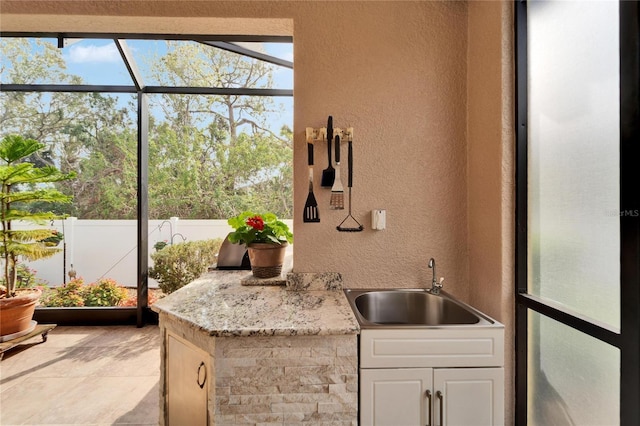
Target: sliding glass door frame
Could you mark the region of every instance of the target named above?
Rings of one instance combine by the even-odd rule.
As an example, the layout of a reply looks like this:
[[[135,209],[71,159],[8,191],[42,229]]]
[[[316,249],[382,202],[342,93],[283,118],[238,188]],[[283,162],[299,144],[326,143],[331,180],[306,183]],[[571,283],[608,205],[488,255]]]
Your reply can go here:
[[[527,1],[515,0],[516,60],[516,278],[516,399],[515,422],[518,426],[527,424],[529,312],[533,311],[620,349],[620,425],[640,424],[640,86],[640,8],[637,2],[619,1],[620,85],[620,269],[620,322],[621,326],[619,330],[573,311],[553,301],[528,293],[528,195],[527,166],[528,140]]]

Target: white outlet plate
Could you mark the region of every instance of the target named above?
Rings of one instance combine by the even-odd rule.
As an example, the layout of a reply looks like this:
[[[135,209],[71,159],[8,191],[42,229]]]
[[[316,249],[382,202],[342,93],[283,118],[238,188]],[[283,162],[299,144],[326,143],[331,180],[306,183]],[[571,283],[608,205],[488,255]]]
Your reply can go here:
[[[386,229],[386,210],[381,209],[371,210],[371,224],[372,229],[377,230],[382,230]]]

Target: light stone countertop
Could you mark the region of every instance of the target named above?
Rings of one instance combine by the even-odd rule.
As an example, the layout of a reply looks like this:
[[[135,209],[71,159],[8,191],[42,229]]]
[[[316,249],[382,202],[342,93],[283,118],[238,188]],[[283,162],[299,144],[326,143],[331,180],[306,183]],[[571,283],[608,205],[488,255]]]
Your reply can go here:
[[[282,286],[267,286],[241,285],[241,280],[247,277],[248,271],[212,271],[155,303],[151,308],[156,312],[195,327],[213,336],[223,337],[240,336],[336,335],[353,334],[360,333],[360,327],[341,289],[326,290],[322,289],[292,290]]]

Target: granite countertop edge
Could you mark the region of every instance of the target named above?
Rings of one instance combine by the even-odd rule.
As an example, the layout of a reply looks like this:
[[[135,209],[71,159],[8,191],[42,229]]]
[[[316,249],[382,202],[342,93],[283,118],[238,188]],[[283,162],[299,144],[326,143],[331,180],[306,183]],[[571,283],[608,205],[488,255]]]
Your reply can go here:
[[[336,274],[330,273],[288,275],[296,285],[287,287],[281,286],[242,286],[241,281],[247,277],[248,271],[214,271],[206,274],[170,295],[157,301],[151,308],[162,317],[166,315],[170,318],[214,337],[309,336],[360,334],[360,327],[340,286],[335,286]],[[300,282],[311,282],[315,280],[328,282],[327,289],[318,289],[318,285],[299,286]]]

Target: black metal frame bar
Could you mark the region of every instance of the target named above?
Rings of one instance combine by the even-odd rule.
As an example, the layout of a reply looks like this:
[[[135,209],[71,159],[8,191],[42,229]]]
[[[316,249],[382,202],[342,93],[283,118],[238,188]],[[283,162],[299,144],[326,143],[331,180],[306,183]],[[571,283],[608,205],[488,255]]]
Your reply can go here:
[[[114,86],[92,85],[70,85],[48,84],[0,84],[0,91],[27,92],[64,92],[87,93],[95,92],[108,93],[129,93],[133,94],[138,92],[150,94],[183,94],[206,95],[227,95],[250,96],[270,96],[293,97],[293,90],[289,89],[270,89],[248,88],[227,88],[205,87],[175,87],[147,86],[143,87],[139,90],[134,86]]]
[[[287,89],[270,89],[248,88],[227,88],[205,87],[170,87],[148,86],[143,89],[143,93],[154,94],[184,94],[207,95],[227,95],[250,96],[286,96],[290,97],[293,96],[293,90]]]
[[[526,0],[515,0],[514,16],[516,43],[515,47],[516,63],[516,122],[516,208],[516,245],[515,249],[516,265],[515,277],[516,293],[516,305],[515,322],[516,326],[515,363],[515,425],[526,425],[527,421],[528,365],[528,309],[518,301],[518,295],[527,292],[527,237],[528,233],[527,220],[528,201],[527,194],[527,179],[528,173],[527,164],[527,107],[528,103],[527,88],[527,38]]]
[[[611,345],[618,347],[620,346],[620,330],[602,322],[588,317],[552,300],[530,294],[521,293],[517,295],[517,303],[526,309],[530,309],[555,320],[567,326],[589,335]]]
[[[81,33],[51,32],[20,32],[0,31],[0,37],[24,37],[47,38],[54,38],[59,40],[68,39],[111,39],[116,38],[138,40],[171,40],[198,41],[248,42],[289,43],[293,42],[293,36],[271,35],[208,35],[170,34],[171,33],[159,34],[127,33],[103,33],[85,32]]]
[[[285,89],[269,89],[145,86],[136,65],[123,39],[148,39],[167,40],[239,42],[274,42],[291,43],[293,39],[289,36],[253,36],[249,35],[205,36],[158,34],[72,33],[64,33],[0,32],[0,37],[18,37],[57,38],[59,46],[64,46],[64,39],[98,38],[103,39],[113,39],[135,85],[130,86],[116,85],[13,84],[0,84],[0,91],[27,92],[124,93],[137,94],[138,140],[137,155],[138,159],[137,236],[138,253],[137,270],[138,281],[137,294],[138,303],[136,308],[92,308],[88,307],[76,308],[37,308],[33,318],[42,323],[51,322],[59,324],[77,325],[136,324],[139,328],[148,323],[158,323],[158,315],[148,307],[148,133],[149,117],[148,94],[157,94],[237,95],[242,96],[293,96],[293,90]],[[278,59],[265,54],[268,58],[256,58],[251,55],[247,55],[259,60]]]
[[[149,127],[149,108],[148,95],[138,92],[138,106],[137,110],[138,118],[138,141],[137,152],[138,162],[137,166],[138,170],[137,184],[138,188],[137,195],[137,219],[138,259],[137,263],[138,267],[137,274],[138,278],[137,293],[137,326],[142,327],[146,322],[146,316],[145,314],[148,310],[148,220],[149,213],[148,200],[148,163],[149,143],[148,139]]]
[[[213,41],[200,41],[200,43],[215,47],[220,49],[239,54],[273,64],[291,69],[293,69],[293,62],[255,51],[229,42]]]
[[[620,23],[620,153],[620,185],[621,281],[621,333],[620,416],[620,421],[622,425],[640,424],[640,187],[640,169],[638,165],[640,159],[640,8],[637,2],[619,1]]]
[[[620,206],[621,326],[619,330],[584,316],[550,300],[528,294],[527,273],[528,269],[527,188],[527,117],[528,113],[527,82],[527,5],[525,0],[515,0],[516,46],[516,136],[516,280],[516,401],[515,424],[527,425],[528,359],[528,311],[534,311],[618,348],[620,353],[620,425],[640,424],[640,189],[638,185],[640,181],[640,85],[640,8],[637,2],[619,1],[620,77]]]
[[[129,307],[125,308],[111,307],[85,307],[63,308],[46,308],[38,307],[34,314],[34,319],[42,324],[53,323],[60,325],[129,325],[136,324],[137,308]],[[154,323],[154,317],[148,316],[148,323]],[[157,316],[155,317],[155,323],[157,323]]]
[[[59,92],[82,93],[100,92],[103,93],[137,93],[136,86],[112,85],[75,85],[53,84],[0,84],[0,91],[13,92]]]
[[[128,71],[131,78],[134,83],[136,90],[139,91],[145,86],[143,80],[142,76],[139,71],[137,64],[129,48],[124,39],[113,39],[114,42]]]

